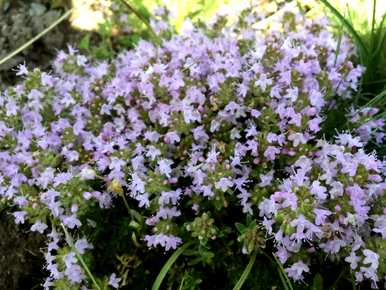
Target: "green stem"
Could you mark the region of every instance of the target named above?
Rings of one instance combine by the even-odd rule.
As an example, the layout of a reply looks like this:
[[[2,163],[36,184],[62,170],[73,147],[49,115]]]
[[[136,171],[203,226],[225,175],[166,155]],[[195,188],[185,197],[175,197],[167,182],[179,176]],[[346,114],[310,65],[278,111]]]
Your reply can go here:
[[[162,268],[155,281],[151,289],[154,290],[159,290],[163,280],[173,264],[174,264],[177,259],[190,245],[190,243],[186,243],[181,247],[176,250],[170,257],[167,261]]]
[[[267,254],[264,252],[262,253],[269,259],[271,263],[275,264],[275,262],[278,266],[278,272],[283,285],[286,290],[293,290],[293,287],[282,265],[273,253],[273,259]]]
[[[140,13],[126,0],[121,0],[123,4],[127,7],[129,11],[133,13],[136,17],[144,23],[151,33],[154,38],[155,42],[156,40],[157,45],[160,45],[162,41],[161,39],[155,32],[146,18]]]
[[[67,244],[71,247],[72,251],[74,251],[78,259],[82,265],[82,266],[86,272],[90,279],[91,279],[97,290],[101,290],[101,288],[96,281],[94,277],[89,269],[87,265],[84,261],[82,257],[76,249],[72,241],[72,238],[63,224],[61,224],[61,228],[62,227],[65,234]]]
[[[134,215],[131,213],[131,210],[129,206],[126,198],[123,192],[122,194],[120,194],[124,202],[125,206],[127,210],[131,217],[132,216]]]
[[[0,60],[0,65],[4,64],[6,62],[12,58],[31,45],[46,34],[51,30],[54,28],[64,20],[71,14],[72,10],[73,9],[70,9],[58,19],[54,22],[48,27],[37,35],[21,46],[5,57],[4,58]]]
[[[179,290],[182,290],[182,288],[184,284],[185,277],[185,275],[182,279],[181,283],[179,287]]]
[[[371,39],[371,53],[374,53],[374,43],[375,45],[374,38],[375,26],[376,18],[375,20],[376,8],[376,0],[373,0],[373,7],[372,16]],[[371,55],[371,58],[375,57],[373,56],[375,55]]]
[[[254,251],[254,252],[250,258],[249,262],[243,272],[240,278],[234,287],[233,290],[240,290],[248,277],[253,266],[255,262],[257,254],[257,251]]]
[[[386,90],[384,90],[373,98],[363,106],[361,107],[370,107],[378,103],[381,103],[379,104],[384,105],[385,103]]]
[[[336,286],[345,273],[346,271],[347,270],[343,270],[339,275],[332,285],[329,289],[335,289]]]
[[[280,271],[284,278],[286,282],[286,284],[290,290],[294,290],[293,289],[292,285],[281,263],[274,254],[273,257],[279,267]]]
[[[356,286],[356,281],[354,276],[352,272],[350,274],[350,279],[349,279],[351,283],[352,287],[352,290],[356,290],[357,289]]]

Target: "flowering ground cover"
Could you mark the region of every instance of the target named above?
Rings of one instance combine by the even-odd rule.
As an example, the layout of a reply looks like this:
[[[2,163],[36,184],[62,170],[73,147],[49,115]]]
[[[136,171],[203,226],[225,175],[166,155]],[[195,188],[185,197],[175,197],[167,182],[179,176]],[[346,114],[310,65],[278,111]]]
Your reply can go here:
[[[168,25],[166,9],[157,9],[152,26],[158,41],[141,40],[132,50],[123,51],[110,61],[98,61],[81,54],[74,46],[59,52],[49,73],[19,65],[17,74],[24,81],[0,94],[0,194],[17,224],[24,224],[46,237],[45,264],[41,266],[47,277],[43,284],[46,289],[222,289],[337,289],[341,287],[383,287],[386,274],[386,202],[385,161],[375,148],[384,142],[384,119],[376,117],[380,109],[376,107],[357,106],[352,102],[361,87],[361,77],[367,68],[356,63],[356,49],[348,37],[335,38],[326,18],[310,18],[302,11],[285,10],[273,28],[253,28],[264,16],[252,8],[243,11],[235,24],[228,25],[222,16],[210,25],[185,25],[182,33],[174,34]],[[330,112],[340,110],[341,119],[331,132],[331,123],[336,122]]]

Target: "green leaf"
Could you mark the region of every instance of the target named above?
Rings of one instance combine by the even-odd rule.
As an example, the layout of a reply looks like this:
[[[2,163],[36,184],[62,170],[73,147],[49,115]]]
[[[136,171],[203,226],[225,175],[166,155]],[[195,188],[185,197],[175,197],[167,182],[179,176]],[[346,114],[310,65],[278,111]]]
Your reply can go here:
[[[141,41],[141,36],[134,34],[133,35],[129,35],[121,36],[117,39],[117,42],[121,45],[126,48],[131,48],[135,46],[139,41],[140,39]]]
[[[154,290],[159,290],[162,283],[162,282],[166,275],[169,271],[172,266],[180,255],[190,246],[190,243],[186,243],[181,247],[176,250],[170,257],[162,268],[155,281],[151,289]]]
[[[316,274],[313,280],[313,284],[312,285],[311,290],[321,290],[325,289],[323,287],[323,280],[322,276],[318,273],[319,274]]]
[[[286,288],[284,289],[293,290],[293,287],[290,280],[287,275],[287,274],[284,269],[281,263],[274,254],[273,257],[275,261],[278,266],[278,271],[280,276],[282,280],[283,286]]]
[[[254,265],[256,259],[257,253],[257,251],[255,251],[250,258],[249,262],[247,265],[240,278],[234,287],[233,290],[240,290],[245,282],[249,275],[253,265]]]
[[[386,13],[384,13],[384,14],[379,25],[378,26],[378,33],[377,31],[378,39],[378,44],[376,48],[373,52],[374,56],[378,55],[378,54],[381,50],[384,45],[386,38],[386,34],[384,26],[384,23],[386,19]]]
[[[372,19],[371,26],[370,43],[370,49],[372,53],[374,51],[375,39],[375,26],[376,18],[375,20],[376,8],[376,0],[373,0],[373,4]]]
[[[109,59],[112,55],[107,46],[102,44],[97,47],[94,48],[93,53],[97,59]]]
[[[79,47],[81,49],[86,50],[88,51],[90,47],[90,36],[91,35],[87,34],[80,40]]]
[[[245,230],[246,227],[242,224],[240,223],[235,223],[235,226],[240,233],[242,234]]]
[[[133,5],[135,6],[142,15],[145,18],[149,21],[152,17],[152,15],[150,11],[148,9],[143,3],[143,0],[132,0]]]
[[[386,102],[386,97],[385,99],[386,94],[386,90],[384,90],[376,96],[363,106],[364,107],[368,107],[373,106],[379,102],[382,102],[379,104],[384,105]]]

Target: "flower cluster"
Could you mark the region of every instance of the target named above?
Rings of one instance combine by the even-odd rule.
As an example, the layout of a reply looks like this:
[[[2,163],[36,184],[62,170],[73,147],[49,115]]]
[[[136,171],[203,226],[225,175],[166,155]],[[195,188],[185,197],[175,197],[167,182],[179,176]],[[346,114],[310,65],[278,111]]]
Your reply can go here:
[[[326,112],[331,104],[326,95],[348,100],[357,88],[363,68],[352,63],[353,47],[344,37],[339,45],[326,27],[326,19],[307,19],[300,13],[285,12],[279,21],[280,27],[268,30],[254,29],[252,25],[260,19],[256,13],[250,12],[232,27],[221,27],[220,21],[207,28],[190,27],[181,34],[165,38],[160,46],[141,40],[135,49],[124,52],[111,62],[94,62],[70,47],[68,52],[61,51],[53,64],[54,72],[50,74],[21,67],[20,75],[26,75],[23,83],[4,92],[0,100],[0,195],[18,208],[14,213],[16,223],[31,222],[31,230],[46,233],[49,241],[46,257],[50,274],[44,286],[89,285],[82,257],[92,252],[92,245],[83,237],[73,242],[67,231],[79,235],[84,227],[91,223],[87,215],[88,209],[97,206],[106,211],[123,199],[130,215],[146,217],[143,224],[133,219],[131,226],[145,230],[141,240],[150,248],[161,246],[167,251],[175,248],[187,241],[196,241],[197,245],[228,236],[221,232],[219,216],[235,217],[244,216],[261,221],[268,233],[273,236],[278,256],[290,277],[299,281],[309,270],[310,254],[320,251],[349,263],[359,282],[367,278],[375,283],[385,275],[377,245],[385,241],[385,167],[373,154],[368,154],[362,149],[364,140],[347,133],[338,134],[335,141],[326,142],[321,135]],[[255,246],[262,244],[257,224],[252,221],[240,239],[244,253],[253,251]],[[168,35],[165,21],[151,23],[158,33]],[[114,274],[105,283],[117,288],[120,280]],[[235,219],[231,224],[243,222]]]
[[[376,160],[374,156],[365,154],[362,148],[358,150],[362,145],[358,138],[354,138],[347,134],[340,134],[337,139],[337,144],[333,144],[320,140],[317,145],[318,150],[310,157],[302,156],[290,167],[289,177],[283,180],[278,191],[259,204],[260,215],[264,217],[264,225],[268,232],[273,235],[277,246],[277,255],[282,263],[292,260],[299,260],[286,270],[291,277],[297,280],[303,277],[303,272],[308,272],[304,259],[309,259],[309,254],[321,250],[331,256],[345,257],[344,260],[350,264],[351,269],[356,271],[356,281],[361,281],[365,278],[370,279],[374,282],[378,281],[377,271],[380,258],[377,251],[384,242],[386,232],[384,206],[386,185],[382,176],[384,170],[381,162]],[[369,242],[372,233],[380,235]]]

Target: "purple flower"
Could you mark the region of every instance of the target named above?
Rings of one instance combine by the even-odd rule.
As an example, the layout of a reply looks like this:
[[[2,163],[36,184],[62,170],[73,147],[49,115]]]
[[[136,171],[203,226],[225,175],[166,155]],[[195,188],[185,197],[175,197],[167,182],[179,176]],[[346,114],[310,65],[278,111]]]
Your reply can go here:
[[[88,243],[88,241],[84,238],[77,240],[74,245],[76,249],[80,254],[84,254],[86,249],[92,249],[93,247],[92,245]]]
[[[309,129],[314,132],[319,132],[321,128],[320,129],[320,124],[324,121],[321,118],[317,117],[315,118],[314,118],[309,121],[308,122]]]
[[[31,231],[36,231],[42,234],[48,227],[45,223],[42,223],[39,219],[38,221],[34,223],[31,227]]]
[[[376,253],[368,249],[364,249],[366,250],[363,250],[363,255],[364,253],[365,258],[363,261],[364,264],[367,265],[369,264],[369,267],[375,270],[375,272],[378,268],[379,264],[379,255]]]
[[[268,173],[264,174],[260,174],[260,176],[259,176],[261,181],[258,185],[261,187],[265,187],[271,185],[272,179],[273,181],[274,171],[272,170],[271,169]]]
[[[315,108],[320,109],[324,106],[325,102],[322,93],[318,91],[313,89],[310,94],[309,98],[312,106],[317,107]]]
[[[79,153],[77,151],[73,150],[69,150],[68,148],[64,147],[62,151],[62,154],[69,162],[76,161],[79,159]]]
[[[268,160],[272,161],[276,159],[276,155],[280,153],[280,149],[279,149],[276,147],[272,146],[268,146],[264,153],[264,158],[265,156]]]
[[[266,74],[261,74],[258,80],[256,80],[255,85],[261,88],[262,91],[265,91],[269,85],[270,86],[273,83],[272,79],[268,78]]]
[[[54,178],[54,185],[55,187],[61,184],[63,184],[67,182],[73,178],[73,177],[72,173],[68,172],[61,172],[63,173],[58,173]]]
[[[292,102],[295,102],[296,101],[298,97],[299,91],[297,87],[293,88],[289,88],[287,89],[287,93],[284,97],[288,99]]]
[[[286,268],[285,271],[287,272],[288,276],[297,281],[303,279],[303,273],[307,273],[311,270],[309,268],[304,262],[300,261],[295,263],[289,268]]]
[[[295,133],[290,135],[289,134],[288,140],[293,141],[293,146],[296,147],[300,145],[301,144],[306,144],[308,140],[307,139],[305,135],[301,133]]]
[[[213,146],[210,152],[208,153],[206,161],[209,164],[216,164],[217,162],[217,157],[219,154],[219,152],[216,152],[216,148]]]
[[[278,249],[276,253],[275,253],[276,255],[279,259],[282,264],[284,264],[288,259],[290,255],[289,254],[287,250],[283,247],[278,247]]]
[[[150,204],[149,195],[146,193],[142,194],[140,194],[135,197],[135,199],[139,202],[138,206],[141,207],[146,207],[146,208],[150,206]]]
[[[28,73],[29,73],[27,68],[24,62],[23,64],[19,64],[17,67],[16,76],[19,76],[28,75]]]
[[[162,159],[157,162],[159,172],[162,174],[166,175],[169,179],[172,171],[171,166],[173,163],[173,161],[166,159]]]
[[[192,130],[194,139],[199,142],[200,142],[204,143],[208,141],[209,137],[206,133],[204,129],[204,126],[199,126],[193,129]]]
[[[165,248],[166,251],[169,251],[171,249],[175,249],[179,246],[178,245],[182,243],[182,240],[178,237],[171,235],[159,234],[155,234],[157,235],[146,235],[144,239],[147,243],[148,248],[149,247],[155,247],[158,245],[160,245]]]
[[[224,177],[215,183],[215,187],[219,189],[221,189],[221,191],[225,192],[234,185],[233,181],[232,181],[228,178],[224,178]]]
[[[108,285],[112,287],[117,289],[119,288],[119,284],[121,280],[121,278],[118,278],[115,273],[112,273],[109,278]]]
[[[324,251],[325,252],[329,254],[335,254],[339,253],[340,249],[346,246],[347,244],[347,242],[341,239],[337,238],[333,238],[333,239],[326,241],[328,242],[322,243],[321,242],[320,246]]]
[[[64,273],[69,280],[73,283],[81,283],[85,277],[82,268],[77,264],[76,263],[77,261],[75,257],[75,253],[71,252],[64,256],[63,258],[66,268],[64,272]]]
[[[381,234],[382,238],[385,239],[386,239],[386,215],[385,211],[386,211],[385,209],[383,215],[375,216],[373,217],[375,222],[373,231],[377,233]]]
[[[314,209],[315,217],[315,224],[319,226],[325,224],[326,220],[327,217],[332,214],[332,212],[328,210],[320,209]]]
[[[262,114],[261,113],[260,111],[256,109],[252,109],[251,112],[251,116],[254,118],[260,118],[258,117]]]
[[[46,168],[44,172],[42,172],[42,173],[38,179],[39,184],[43,187],[41,188],[47,188],[48,184],[52,182],[54,179],[54,175],[55,171],[53,168],[49,167],[50,168]]]
[[[350,134],[342,133],[343,134],[338,134],[337,139],[337,143],[342,145],[344,146],[348,146],[349,148],[356,147],[358,148],[363,146],[364,145],[360,142],[360,138],[358,137],[354,137]]]
[[[144,193],[145,191],[145,182],[140,178],[138,174],[134,173],[131,175],[131,179],[130,188],[134,193],[133,195],[135,196],[138,193]]]
[[[23,211],[15,211],[13,214],[13,215],[15,219],[15,223],[18,224],[24,224],[26,215],[27,215],[27,212]],[[31,229],[32,231],[32,228]]]
[[[299,217],[293,220],[290,224],[292,226],[296,228],[296,233],[293,234],[293,237],[298,240],[306,239],[311,240],[313,239],[314,235],[314,234],[318,234],[322,231],[319,228],[309,221],[302,215],[299,216]]]
[[[62,220],[63,224],[67,226],[68,228],[73,229],[76,227],[80,227],[81,225],[81,223],[79,219],[73,214],[74,215],[64,216],[63,215]]]
[[[327,191],[326,187],[322,186],[321,186],[319,181],[313,181],[313,184],[312,182],[310,192],[319,199],[321,200],[325,200],[327,197],[326,191]]]
[[[269,216],[272,214],[276,214],[277,210],[276,209],[275,203],[273,200],[269,199],[265,199],[259,204],[258,209],[259,207],[259,215],[262,216]]]
[[[170,144],[172,144],[180,142],[180,138],[178,133],[174,132],[169,132],[165,135],[164,139],[165,143]]]
[[[278,204],[280,204],[281,208],[291,207],[292,210],[295,210],[297,207],[297,197],[294,193],[290,192],[275,192],[271,197],[271,199],[275,201]]]
[[[256,126],[252,125],[246,130],[246,137],[253,137],[257,135],[258,133],[256,129]]]
[[[352,251],[349,256],[348,255],[345,259],[346,262],[350,263],[350,266],[352,270],[355,270],[358,266],[358,264],[360,261],[361,260],[360,257],[357,256],[354,251]]]
[[[96,175],[95,171],[92,168],[86,167],[84,168],[83,168],[79,174],[81,180],[91,180],[95,179]]]
[[[175,190],[177,191],[171,191],[165,192],[167,191],[162,192],[158,202],[159,202],[160,205],[165,205],[171,203],[172,205],[176,205],[181,196],[182,190],[180,189]]]

